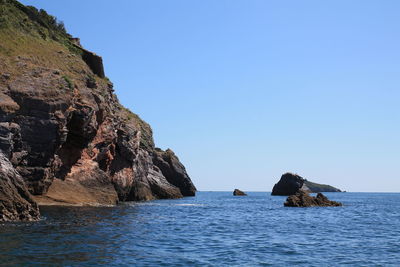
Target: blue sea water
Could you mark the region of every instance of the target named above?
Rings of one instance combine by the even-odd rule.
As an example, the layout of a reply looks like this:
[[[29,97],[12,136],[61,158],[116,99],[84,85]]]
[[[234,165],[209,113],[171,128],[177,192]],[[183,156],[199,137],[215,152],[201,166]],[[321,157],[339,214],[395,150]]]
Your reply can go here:
[[[140,203],[127,203],[117,207],[97,208],[75,207],[46,207],[41,209],[44,220],[34,223],[12,223],[0,224],[0,266],[7,266],[219,266],[400,266],[400,194],[378,193],[326,193],[330,199],[343,202],[344,207],[312,208],[283,208],[284,197],[274,197],[267,193],[255,192],[246,197],[234,197],[231,192],[198,192],[196,197],[173,200],[162,200]]]

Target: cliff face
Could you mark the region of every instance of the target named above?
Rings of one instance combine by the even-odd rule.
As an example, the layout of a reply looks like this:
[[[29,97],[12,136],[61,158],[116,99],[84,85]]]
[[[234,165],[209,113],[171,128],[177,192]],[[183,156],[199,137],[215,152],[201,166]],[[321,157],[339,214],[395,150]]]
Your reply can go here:
[[[26,7],[13,0],[0,0],[0,150],[11,163],[14,168],[22,177],[28,189],[40,203],[82,205],[115,204],[119,201],[140,200],[148,200],[160,198],[175,198],[194,195],[196,190],[183,166],[171,150],[164,151],[155,148],[150,126],[133,113],[121,106],[113,91],[113,86],[104,75],[101,58],[81,48],[71,36],[66,33],[62,25],[44,11],[38,11],[31,7]]]

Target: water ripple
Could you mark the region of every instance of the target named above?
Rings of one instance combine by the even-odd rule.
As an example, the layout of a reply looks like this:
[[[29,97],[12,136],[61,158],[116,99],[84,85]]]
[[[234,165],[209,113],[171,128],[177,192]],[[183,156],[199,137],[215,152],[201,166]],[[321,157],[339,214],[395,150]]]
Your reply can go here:
[[[344,207],[295,209],[283,207],[284,197],[272,197],[266,193],[250,193],[248,197],[234,197],[228,192],[209,193],[199,191],[198,196],[184,199],[126,203],[117,207],[52,207],[42,208],[43,220],[37,223],[22,223],[0,224],[0,266],[94,266],[98,265],[115,266],[289,266],[326,266],[339,265],[362,266],[397,266],[400,260],[400,194],[332,193],[327,196],[344,203]]]

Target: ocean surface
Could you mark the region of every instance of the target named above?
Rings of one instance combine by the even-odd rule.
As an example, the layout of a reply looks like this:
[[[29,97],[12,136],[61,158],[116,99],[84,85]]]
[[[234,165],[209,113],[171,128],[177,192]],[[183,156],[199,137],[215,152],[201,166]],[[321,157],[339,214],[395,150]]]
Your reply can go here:
[[[176,200],[162,200],[140,203],[127,203],[117,207],[88,208],[78,207],[51,207],[41,208],[43,220],[35,223],[12,223],[0,224],[0,266],[213,266],[395,266],[400,266],[400,194],[380,193],[326,193],[330,199],[343,202],[344,207],[312,208],[283,208],[284,197],[274,197],[266,192],[249,192],[247,197],[234,197],[231,192],[198,192],[197,196]]]

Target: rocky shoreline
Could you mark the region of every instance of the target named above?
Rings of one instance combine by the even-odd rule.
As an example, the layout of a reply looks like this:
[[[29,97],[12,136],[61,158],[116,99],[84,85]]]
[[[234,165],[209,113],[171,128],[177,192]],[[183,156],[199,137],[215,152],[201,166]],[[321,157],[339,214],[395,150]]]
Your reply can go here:
[[[171,149],[163,150],[155,146],[151,127],[138,116],[120,104],[111,83],[105,75],[102,58],[82,47],[78,38],[73,38],[57,20],[43,10],[21,4],[15,0],[2,0],[0,11],[0,36],[1,40],[0,61],[0,221],[32,221],[40,218],[38,205],[81,206],[113,206],[122,201],[145,201],[157,199],[172,199],[195,195],[196,189],[183,164]],[[284,206],[301,206],[336,205],[321,194],[311,198],[307,193],[316,192],[341,192],[337,188],[308,181],[297,174],[285,173],[273,188],[272,195],[290,196]],[[234,189],[233,196],[247,196],[242,190]],[[16,43],[17,38],[24,42]]]

